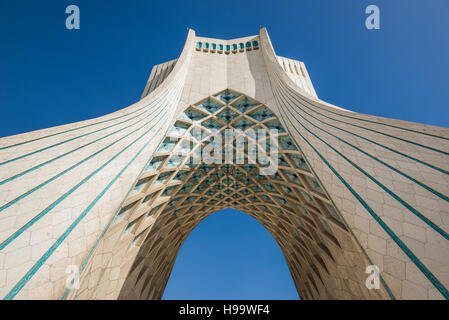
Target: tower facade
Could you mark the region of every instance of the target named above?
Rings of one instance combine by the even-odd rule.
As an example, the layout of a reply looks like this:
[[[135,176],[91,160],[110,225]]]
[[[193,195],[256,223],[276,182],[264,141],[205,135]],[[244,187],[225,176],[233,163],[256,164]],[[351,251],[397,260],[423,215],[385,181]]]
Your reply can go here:
[[[259,35],[230,40],[197,37],[190,29],[180,58],[154,66],[141,99],[135,104],[103,117],[0,139],[0,297],[8,299],[161,299],[182,242],[205,217],[223,208],[235,208],[253,216],[269,231],[283,252],[299,295],[303,299],[447,299],[449,283],[449,129],[356,113],[332,105],[318,98],[304,63],[276,55],[266,30],[262,28]]]

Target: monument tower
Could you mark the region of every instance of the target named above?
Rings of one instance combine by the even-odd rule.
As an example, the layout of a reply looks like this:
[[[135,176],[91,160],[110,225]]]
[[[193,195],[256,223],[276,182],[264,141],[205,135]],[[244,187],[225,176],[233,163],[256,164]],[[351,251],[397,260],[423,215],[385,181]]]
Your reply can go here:
[[[267,229],[280,246],[301,299],[449,299],[449,129],[356,113],[332,105],[318,98],[304,63],[276,55],[267,32],[263,27],[258,35],[229,40],[199,37],[190,29],[180,58],[154,66],[140,101],[131,106],[98,118],[0,139],[0,296],[5,299],[161,299],[178,252],[189,233],[208,215],[225,208],[235,208],[253,216]],[[205,150],[214,159],[204,159]],[[238,132],[233,136],[226,137],[226,132]]]

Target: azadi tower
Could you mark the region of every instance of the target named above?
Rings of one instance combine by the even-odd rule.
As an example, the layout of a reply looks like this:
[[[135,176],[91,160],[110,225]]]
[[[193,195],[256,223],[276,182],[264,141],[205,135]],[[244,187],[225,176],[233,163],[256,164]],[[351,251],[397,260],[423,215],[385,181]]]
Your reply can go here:
[[[154,66],[140,101],[116,112],[98,118],[0,139],[0,296],[4,299],[161,299],[178,252],[189,233],[208,215],[225,208],[235,208],[253,216],[269,231],[282,250],[299,295],[303,299],[449,299],[449,129],[357,113],[331,105],[317,97],[304,63],[276,55],[265,28],[258,35],[230,40],[199,37],[190,29],[180,58]],[[240,133],[223,144],[219,139],[228,131]],[[269,132],[265,139],[248,132]],[[251,150],[257,149],[256,162]]]

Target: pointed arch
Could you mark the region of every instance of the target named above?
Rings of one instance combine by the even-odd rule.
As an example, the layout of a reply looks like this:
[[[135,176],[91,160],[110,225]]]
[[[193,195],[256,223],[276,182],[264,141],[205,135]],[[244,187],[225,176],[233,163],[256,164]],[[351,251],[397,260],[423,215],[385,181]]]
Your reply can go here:
[[[327,299],[342,295],[338,291],[338,281],[352,281],[355,291],[345,293],[352,298],[370,297],[371,293],[364,287],[363,255],[355,243],[344,222],[305,158],[272,110],[253,98],[230,89],[226,89],[188,106],[177,118],[127,197],[104,238],[106,244],[93,258],[92,266],[83,275],[84,288],[74,297],[136,299],[160,299],[162,295],[182,243],[196,226],[210,214],[228,207],[243,211],[256,218],[270,233],[280,246],[285,257],[299,294],[304,299]],[[214,161],[208,162],[204,157],[204,150],[215,144]],[[104,260],[107,256],[107,265],[102,267],[94,260]],[[267,173],[262,170],[275,165],[277,170]],[[268,133],[263,137],[252,135],[260,130]],[[228,130],[239,133],[226,140]],[[86,284],[95,280],[97,284],[89,289]],[[257,158],[252,158],[251,150],[257,150]]]

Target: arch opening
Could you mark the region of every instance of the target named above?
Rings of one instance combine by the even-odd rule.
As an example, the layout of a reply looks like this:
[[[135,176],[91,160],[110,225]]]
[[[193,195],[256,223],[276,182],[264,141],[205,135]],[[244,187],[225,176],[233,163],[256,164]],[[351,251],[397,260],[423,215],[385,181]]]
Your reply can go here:
[[[201,222],[190,234],[184,242],[179,252],[162,298],[164,300],[197,300],[220,300],[227,299],[236,300],[247,299],[276,300],[281,299],[294,300],[298,299],[297,291],[282,252],[270,233],[251,215],[234,209],[225,209],[213,213]]]
[[[267,229],[281,248],[299,295],[303,299],[368,298],[378,295],[365,287],[365,275],[366,259],[328,195],[295,142],[270,108],[246,95],[227,89],[186,108],[177,118],[173,126],[145,169],[117,215],[105,238],[116,239],[111,241],[117,248],[113,254],[108,256],[108,264],[97,278],[95,288],[86,290],[93,296],[126,299],[161,299],[179,250],[190,233],[204,218],[219,210],[230,208],[249,213]],[[85,287],[94,274],[93,269],[84,278]],[[342,289],[341,282],[345,282],[351,290]],[[117,270],[112,285],[110,274]],[[229,135],[227,129],[238,133]],[[95,255],[104,258],[101,251]]]

